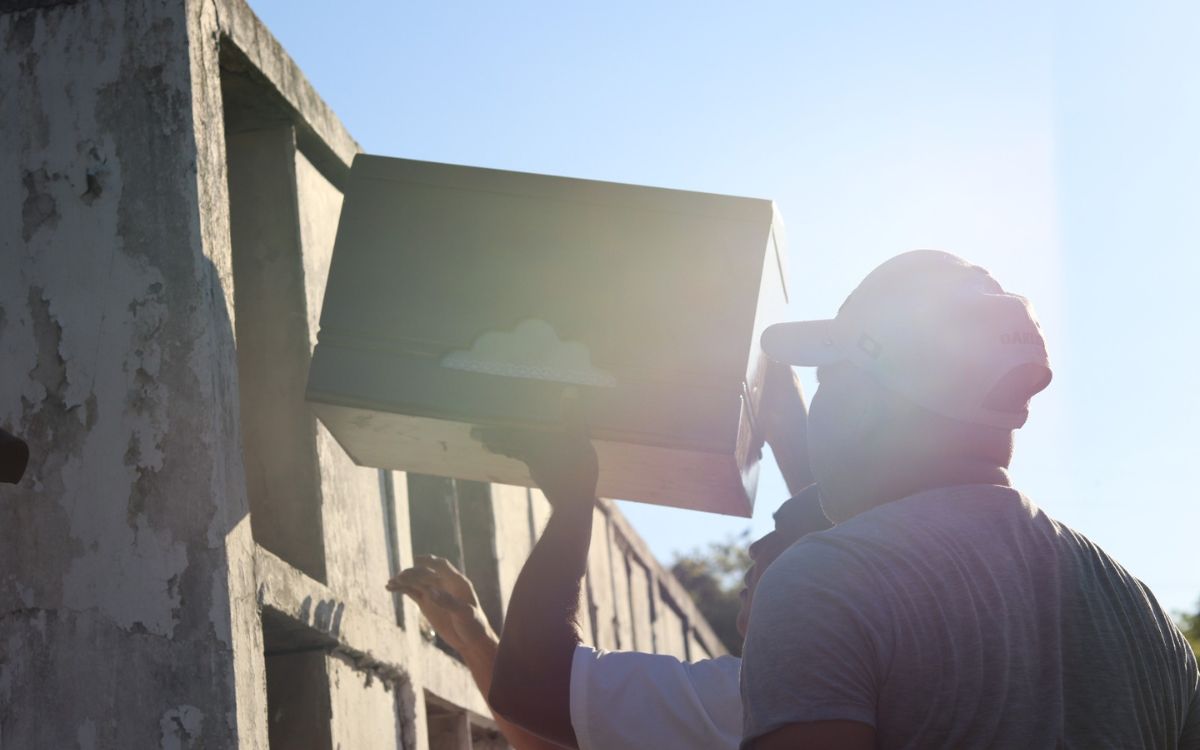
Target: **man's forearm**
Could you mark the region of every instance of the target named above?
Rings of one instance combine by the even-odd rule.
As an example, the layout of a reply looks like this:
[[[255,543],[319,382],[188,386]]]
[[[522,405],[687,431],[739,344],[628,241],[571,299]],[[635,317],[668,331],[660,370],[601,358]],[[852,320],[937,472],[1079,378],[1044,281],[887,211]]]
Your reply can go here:
[[[790,493],[794,496],[814,481],[809,463],[807,439],[807,410],[800,384],[791,368],[777,363],[771,365],[767,375],[767,395],[771,398],[760,407],[766,410],[762,417],[765,423],[767,440]]]
[[[454,647],[458,652],[482,695],[486,697],[492,681],[495,660],[498,649],[498,641],[491,633],[481,636],[472,643]]]
[[[771,445],[772,451],[789,492],[793,496],[797,495],[802,490],[813,483],[814,479],[808,460],[806,440],[802,437],[789,437],[787,438],[777,438]]]
[[[490,631],[458,650],[482,695],[486,698],[492,681],[498,643]],[[547,741],[506,720],[497,713],[492,712],[500,730],[514,750],[558,750],[559,745]]]
[[[575,649],[579,644],[578,612],[582,580],[586,572],[595,498],[554,502],[555,510],[514,585],[495,664],[489,699],[494,710],[508,720],[536,734],[566,747],[578,747],[570,719],[570,678]]]

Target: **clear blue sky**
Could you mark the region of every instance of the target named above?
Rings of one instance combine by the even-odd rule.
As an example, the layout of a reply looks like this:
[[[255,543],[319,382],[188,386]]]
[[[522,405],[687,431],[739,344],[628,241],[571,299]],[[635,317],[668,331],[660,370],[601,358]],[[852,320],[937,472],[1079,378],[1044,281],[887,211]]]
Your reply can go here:
[[[1196,3],[926,3],[504,2],[311,2],[250,0],[254,8],[367,151],[387,155],[770,198],[779,204],[788,229],[792,317],[827,317],[868,270],[895,253],[918,247],[948,248],[988,268],[1006,287],[1033,299],[1050,342],[1056,376],[1018,437],[1014,480],[1038,504],[1099,542],[1152,587],[1168,609],[1192,608],[1200,594],[1200,491],[1187,472],[1200,457],[1199,335],[1200,233],[1200,7]],[[627,513],[661,558],[743,530],[764,531],[785,490],[773,468],[765,473],[754,521],[625,504]]]

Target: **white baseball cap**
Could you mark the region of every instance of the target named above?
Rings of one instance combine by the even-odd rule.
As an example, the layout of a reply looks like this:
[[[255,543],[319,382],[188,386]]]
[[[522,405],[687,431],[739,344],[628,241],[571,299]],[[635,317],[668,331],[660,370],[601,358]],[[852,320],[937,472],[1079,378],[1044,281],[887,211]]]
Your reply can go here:
[[[1049,384],[1052,375],[1043,335],[1029,300],[1006,292],[987,271],[952,254],[933,250],[918,250],[897,255],[873,270],[847,298],[834,319],[774,324],[765,330],[761,339],[762,350],[776,361],[799,366],[821,366],[848,361],[869,372],[879,384],[932,411],[961,421],[1008,429],[1020,428],[1028,418],[1028,401]]]

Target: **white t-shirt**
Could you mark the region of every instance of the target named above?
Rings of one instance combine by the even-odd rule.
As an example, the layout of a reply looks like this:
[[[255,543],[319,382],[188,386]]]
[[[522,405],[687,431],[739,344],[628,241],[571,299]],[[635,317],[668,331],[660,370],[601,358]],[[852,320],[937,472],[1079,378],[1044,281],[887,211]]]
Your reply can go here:
[[[627,652],[603,652],[579,645],[573,659],[570,690],[571,719],[580,750],[704,750],[732,750],[739,745],[742,729],[742,712],[739,686],[741,659],[728,656],[688,663],[668,655]]]

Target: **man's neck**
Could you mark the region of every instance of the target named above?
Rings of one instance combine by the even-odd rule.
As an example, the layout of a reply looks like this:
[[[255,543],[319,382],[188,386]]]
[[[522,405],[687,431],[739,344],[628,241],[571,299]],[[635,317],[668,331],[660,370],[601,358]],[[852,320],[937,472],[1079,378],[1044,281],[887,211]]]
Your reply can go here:
[[[974,484],[1012,486],[1007,469],[989,462],[969,459],[944,459],[938,458],[923,462],[910,462],[876,474],[876,479],[864,494],[863,508],[873,508],[920,493],[941,488]]]

